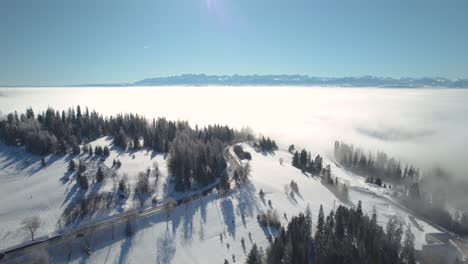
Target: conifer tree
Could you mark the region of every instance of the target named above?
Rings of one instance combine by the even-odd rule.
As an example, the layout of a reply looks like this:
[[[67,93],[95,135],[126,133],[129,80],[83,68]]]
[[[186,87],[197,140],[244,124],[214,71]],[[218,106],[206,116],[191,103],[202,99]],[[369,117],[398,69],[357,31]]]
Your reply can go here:
[[[414,250],[414,243],[415,237],[411,230],[410,226],[408,225],[406,230],[405,233],[405,238],[403,244],[402,254],[402,258],[404,259],[406,264],[412,264],[416,263],[415,259]]]
[[[96,175],[96,179],[98,182],[102,182],[104,178],[104,174],[100,166],[99,167]]]
[[[262,257],[258,248],[255,242],[247,257],[246,264],[261,264],[262,262]]]
[[[68,166],[68,171],[71,172],[75,171],[76,167],[76,165],[74,161],[75,160],[70,160]]]

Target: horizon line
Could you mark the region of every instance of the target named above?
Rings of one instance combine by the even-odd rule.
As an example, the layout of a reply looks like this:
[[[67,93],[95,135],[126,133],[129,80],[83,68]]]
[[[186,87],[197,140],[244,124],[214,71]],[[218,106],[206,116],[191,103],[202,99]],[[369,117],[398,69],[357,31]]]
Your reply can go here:
[[[375,87],[373,86],[383,87],[387,86],[394,87],[438,87],[461,88],[468,88],[468,78],[428,77],[387,77],[371,75],[362,75],[334,77],[328,77],[303,74],[225,74],[219,75],[215,74],[195,73],[184,73],[184,74],[153,77],[146,78],[133,82],[111,83],[93,83],[71,84],[49,85],[37,85],[33,84],[23,85],[0,85],[1,88],[8,88],[59,87],[120,87],[143,86],[173,86],[180,85],[195,86],[208,85],[231,86],[246,86],[250,85],[255,86],[322,86],[355,87],[356,85],[360,87]],[[265,80],[242,80],[242,83],[228,83],[236,78],[262,78]],[[343,80],[354,81],[365,81],[369,82],[373,81],[377,83],[367,85],[362,83],[360,84],[344,83]],[[193,80],[185,79],[190,78],[228,78],[226,79],[213,79],[207,80],[197,79],[198,83]],[[452,87],[446,85],[452,85],[458,82],[464,87]],[[265,79],[272,77],[281,77],[284,79]],[[423,82],[418,85],[411,82],[419,82]],[[151,81],[156,83],[153,84],[147,83]],[[397,83],[399,82],[409,82],[411,83]],[[323,83],[312,83],[314,81]],[[257,81],[264,81],[263,83]]]

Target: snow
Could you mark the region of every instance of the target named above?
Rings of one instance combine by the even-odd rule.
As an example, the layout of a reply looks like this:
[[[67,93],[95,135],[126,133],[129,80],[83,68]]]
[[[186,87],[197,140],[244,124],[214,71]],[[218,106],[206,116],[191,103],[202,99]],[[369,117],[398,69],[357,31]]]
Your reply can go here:
[[[277,211],[282,223],[286,225],[288,220],[283,217],[285,212],[288,219],[294,215],[304,211],[309,203],[315,218],[321,203],[327,211],[332,209],[336,199],[333,194],[316,179],[306,175],[291,166],[288,162],[292,155],[283,151],[279,151],[274,154],[267,154],[257,153],[252,149],[245,146],[247,151],[252,152],[252,177],[242,188],[225,195],[212,193],[202,199],[175,208],[166,224],[166,216],[164,212],[138,220],[135,224],[136,233],[131,239],[122,235],[114,244],[109,241],[110,230],[91,234],[89,238],[92,250],[91,256],[83,256],[82,250],[73,250],[72,263],[81,263],[85,257],[88,263],[114,263],[124,261],[128,263],[139,263],[148,262],[167,263],[196,263],[219,262],[227,258],[231,263],[233,253],[237,262],[242,263],[253,242],[264,248],[269,244],[267,239],[270,234],[276,234],[276,230],[270,230],[259,225],[256,218],[257,214],[269,209],[268,200],[272,200],[272,207]],[[293,199],[285,193],[284,186],[289,184],[293,180],[299,184],[299,194]],[[258,193],[262,189],[265,193],[265,202],[260,199]],[[60,254],[52,256],[58,262],[64,261]],[[282,156],[286,162],[281,166],[278,160]],[[243,250],[241,242],[244,237],[246,247]],[[223,234],[223,242],[220,241],[220,234]],[[252,241],[248,238],[251,232]],[[122,225],[120,232],[124,229]]]
[[[385,227],[389,219],[398,219],[404,226],[408,224],[411,225],[411,229],[415,236],[415,249],[422,249],[423,245],[427,244],[425,237],[427,233],[439,233],[440,231],[413,215],[409,210],[398,204],[392,196],[392,189],[380,187],[374,184],[366,183],[364,177],[354,174],[344,169],[331,160],[324,157],[324,163],[330,164],[334,176],[338,177],[340,181],[347,183],[349,187],[349,197],[352,203],[357,204],[358,200],[362,200],[363,212],[371,215],[374,210],[377,212],[378,222],[381,226]],[[411,220],[412,217],[417,224],[417,227]]]
[[[0,199],[2,205],[0,211],[0,249],[4,249],[29,240],[29,234],[21,229],[21,221],[28,217],[38,215],[41,220],[41,227],[38,231],[36,237],[48,235],[60,230],[59,219],[66,208],[82,195],[93,192],[107,193],[112,191],[113,183],[112,179],[106,179],[101,183],[92,184],[90,179],[90,188],[85,192],[79,188],[74,176],[68,172],[68,165],[70,158],[76,161],[83,160],[87,165],[87,171],[97,171],[98,157],[90,158],[88,154],[83,153],[77,156],[71,155],[62,156],[58,155],[45,156],[46,166],[41,166],[41,157],[27,152],[24,148],[7,146],[0,144]],[[166,156],[148,150],[126,151],[112,147],[110,138],[104,137],[88,144],[94,147],[98,145],[103,147],[106,145],[110,147],[110,155],[103,163],[111,169],[113,159],[119,159],[123,165],[115,171],[120,175],[127,174],[129,183],[133,186],[136,181],[138,172],[144,172],[157,161],[161,173],[154,196],[162,200],[173,194],[170,185],[167,181]],[[84,219],[78,225],[99,221],[112,216],[132,209],[139,208],[139,202],[133,198],[133,187],[129,197],[121,207],[117,207],[107,211],[100,212],[99,215]],[[154,178],[150,178],[150,185],[154,187]],[[145,206],[149,206],[151,199],[147,199]]]
[[[32,215],[38,215],[44,223],[38,233],[39,236],[53,232],[56,228],[56,223],[61,214],[62,203],[67,192],[68,187],[60,181],[67,169],[67,163],[64,158],[50,157],[46,159],[48,165],[43,169],[41,165],[40,157],[29,154],[24,150],[16,147],[8,147],[4,145],[0,145],[0,199],[1,203],[0,210],[0,248],[5,248],[22,242],[28,238],[29,234],[19,230],[21,220]]]
[[[125,224],[116,226],[114,232],[114,240],[112,240],[112,230],[106,229],[88,234],[83,238],[76,239],[71,245],[58,245],[49,249],[53,262],[66,262],[71,247],[70,263],[218,263],[228,259],[232,264],[232,254],[236,259],[236,263],[243,263],[253,243],[265,249],[268,244],[268,236],[277,232],[261,226],[256,219],[256,215],[269,209],[276,210],[284,226],[292,216],[302,212],[309,204],[315,222],[321,203],[326,213],[342,203],[321,183],[319,178],[310,176],[291,166],[291,154],[283,150],[279,150],[274,153],[260,153],[243,143],[244,149],[252,154],[251,167],[251,176],[245,185],[227,194],[212,193],[200,199],[174,208],[168,218],[165,211],[131,222],[136,233],[131,237],[125,236]],[[389,201],[385,193],[379,193],[374,187],[366,185],[361,177],[347,172],[335,165],[326,157],[323,162],[332,164],[332,172],[342,180],[347,180],[350,185],[350,202],[355,205],[360,199],[363,204],[363,212],[371,214],[374,207],[378,214],[378,223],[384,225],[391,218],[396,218],[406,223],[410,223],[409,214]],[[146,169],[156,159],[160,165],[160,169],[164,171],[164,155],[157,155],[152,158],[151,153],[144,151],[135,152],[135,160],[132,153],[119,153],[113,149],[106,165],[116,157],[122,161],[121,171],[131,175]],[[54,190],[47,195],[48,199],[57,199],[56,206],[46,211],[42,215],[57,211],[48,218],[55,219],[60,215],[60,203],[63,199],[64,188],[58,179],[66,168],[66,161],[55,162],[42,169],[44,174],[56,173],[47,180],[46,188],[54,186],[60,190],[53,198]],[[412,228],[416,238],[416,247],[420,248],[425,242],[425,233],[438,231],[419,219],[415,219],[423,227],[423,231]],[[2,208],[1,220],[3,230],[15,224],[5,225],[3,219],[8,211],[12,222],[20,217],[12,207],[9,211]],[[285,191],[285,187],[293,180],[299,185],[299,194],[293,199]],[[89,241],[91,252],[89,256],[83,252],[82,248],[85,240]],[[4,154],[12,152],[2,149],[0,166],[9,160]],[[103,145],[108,143],[108,139],[101,139],[91,144]],[[22,204],[25,212],[31,207],[26,199]],[[261,189],[265,194],[265,201],[261,200],[258,194]],[[240,242],[243,237],[245,241],[245,251]],[[272,203],[272,208],[267,204],[270,199]],[[279,161],[280,157],[284,160],[283,165]],[[220,233],[224,239],[221,243]],[[252,241],[248,238],[251,232]],[[17,175],[18,180],[23,179]]]

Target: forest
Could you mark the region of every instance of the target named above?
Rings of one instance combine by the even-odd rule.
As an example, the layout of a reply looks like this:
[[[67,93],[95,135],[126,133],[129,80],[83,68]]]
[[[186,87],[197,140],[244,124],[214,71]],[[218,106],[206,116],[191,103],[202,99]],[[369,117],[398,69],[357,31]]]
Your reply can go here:
[[[416,182],[420,180],[420,170],[414,167],[406,165],[402,168],[401,162],[381,151],[378,151],[375,155],[370,152],[366,153],[363,149],[357,148],[352,145],[337,141],[335,141],[334,148],[334,154],[335,158],[340,165],[352,171],[365,176],[371,176],[377,179],[378,178],[394,183],[399,183],[404,181],[409,182]]]
[[[186,121],[169,121],[164,118],[148,119],[137,114],[129,113],[106,117],[94,111],[78,106],[61,112],[50,107],[45,111],[37,114],[30,108],[20,114],[16,112],[10,113],[0,119],[0,142],[10,145],[16,145],[25,146],[27,150],[37,155],[60,154],[79,154],[81,150],[80,145],[84,144],[86,150],[91,156],[94,150],[86,147],[86,143],[103,136],[109,136],[113,138],[113,145],[124,150],[129,149],[137,150],[143,147],[159,152],[170,153],[169,168],[176,184],[176,190],[181,191],[189,189],[193,184],[205,185],[213,181],[216,176],[220,176],[226,165],[223,155],[224,148],[229,144],[253,138],[249,132],[235,130],[227,126],[211,125],[200,129],[197,125],[194,130]],[[107,156],[110,149],[98,147],[94,149],[95,154]],[[87,186],[84,180],[82,185]]]
[[[401,162],[388,156],[385,152],[379,151],[375,155],[370,152],[366,155],[364,150],[342,142],[336,141],[334,147],[334,155],[339,164],[351,171],[361,175],[367,176],[366,182],[375,184],[382,187],[390,186],[383,181],[394,183],[394,194],[400,202],[418,214],[447,229],[458,234],[464,235],[468,235],[468,207],[465,202],[461,201],[459,197],[468,191],[468,183],[454,179],[447,171],[437,167],[427,170],[424,174],[417,168],[411,165],[407,165],[402,169]],[[455,213],[449,213],[448,206],[455,208]]]
[[[395,220],[390,220],[385,229],[377,224],[377,213],[373,212],[371,216],[363,215],[361,201],[356,209],[339,206],[336,211],[332,211],[325,217],[322,206],[320,207],[315,230],[313,230],[313,221],[309,207],[305,213],[292,218],[286,228],[281,228],[280,233],[264,251],[254,244],[248,255],[246,264],[271,264],[332,263],[336,264],[343,263],[366,263],[411,264],[416,263],[414,252],[414,242],[415,238],[409,226],[405,227]]]

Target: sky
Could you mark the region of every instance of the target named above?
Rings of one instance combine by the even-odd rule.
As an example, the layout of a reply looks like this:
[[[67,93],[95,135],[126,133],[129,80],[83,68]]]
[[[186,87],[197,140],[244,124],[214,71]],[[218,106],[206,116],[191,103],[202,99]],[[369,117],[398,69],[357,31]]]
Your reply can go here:
[[[25,85],[56,85],[134,82],[145,78],[177,75],[187,73],[226,74],[304,74],[316,76],[333,77],[370,75],[389,77],[431,77],[468,78],[468,1],[462,0],[234,0],[0,0],[0,86]]]

